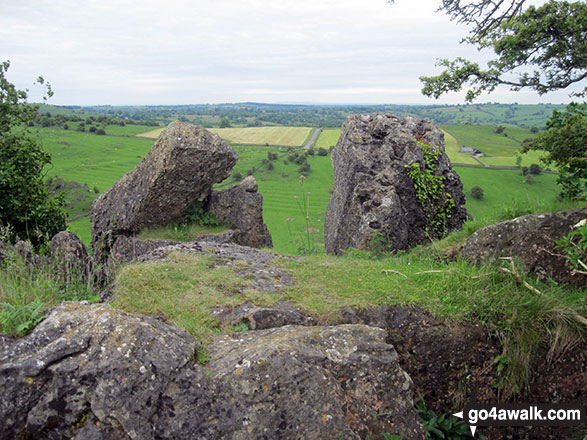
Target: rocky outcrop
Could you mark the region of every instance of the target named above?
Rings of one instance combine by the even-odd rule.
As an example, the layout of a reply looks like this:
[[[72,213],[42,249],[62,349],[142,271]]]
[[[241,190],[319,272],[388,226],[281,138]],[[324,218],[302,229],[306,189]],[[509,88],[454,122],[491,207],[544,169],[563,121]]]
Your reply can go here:
[[[431,121],[412,118],[401,118],[379,114],[349,116],[342,127],[341,136],[332,154],[335,182],[325,219],[325,247],[327,253],[336,254],[347,248],[369,249],[374,234],[378,234],[383,245],[388,250],[408,249],[429,239],[439,237],[445,231],[450,231],[460,228],[468,216],[464,206],[465,201],[459,176],[452,170],[450,161],[444,151],[444,135]],[[438,193],[439,200],[423,205],[418,201],[413,179],[408,174],[408,167],[416,163],[421,170],[433,168],[443,187]],[[434,147],[439,155],[426,165],[423,147],[418,142]],[[451,209],[447,193],[455,204]],[[442,217],[443,209],[447,217]]]
[[[125,175],[95,201],[91,208],[92,242],[98,262],[103,264],[104,258],[118,235],[130,236],[147,227],[164,226],[180,219],[185,210],[196,201],[204,202],[209,196],[212,190],[212,185],[227,178],[238,159],[237,153],[224,141],[218,136],[198,127],[176,121],[170,124],[161,134],[148,154],[135,169]]]
[[[29,336],[3,347],[0,357],[0,388],[4,394],[0,403],[1,439],[26,438],[87,438],[85,432],[89,430],[115,434],[113,438],[153,438],[150,420],[157,412],[159,394],[164,392],[172,379],[182,368],[192,364],[197,343],[185,333],[167,325],[154,317],[136,316],[115,312],[110,306],[67,303],[55,309]]]
[[[112,275],[121,264],[127,263],[136,260],[140,257],[147,254],[152,251],[162,247],[179,244],[171,240],[149,239],[142,239],[135,237],[122,236],[117,237],[111,248],[106,267],[108,275]]]
[[[559,282],[566,282],[582,285],[587,285],[587,276],[577,273],[573,273],[561,249],[555,248],[557,241],[571,231],[573,226],[587,218],[587,207],[582,209],[555,213],[533,214],[520,217],[488,226],[475,232],[466,241],[456,252],[468,259],[477,263],[494,261],[500,257],[518,257],[526,270],[537,274],[544,280],[550,278]]]
[[[267,227],[263,222],[263,198],[261,194],[257,192],[258,188],[257,182],[253,176],[248,176],[240,183],[222,191],[213,191],[210,197],[207,209],[210,213],[214,214],[217,219],[235,229],[241,231],[235,238],[237,244],[259,248],[268,247],[272,247],[272,239]]]
[[[204,367],[194,362],[199,345],[189,335],[164,323],[159,318],[121,313],[104,304],[66,303],[56,308],[27,338],[4,340],[0,354],[0,387],[4,391],[0,406],[1,439],[26,438],[175,439],[204,438],[232,439],[255,438],[357,439],[366,437],[381,438],[383,433],[401,434],[404,440],[424,439],[425,435],[412,402],[413,385],[409,377],[399,366],[396,351],[385,342],[386,331],[360,324],[329,327],[286,326],[275,329],[239,333],[234,337],[222,336],[208,347],[211,359]]]
[[[158,248],[138,258],[139,261],[159,260],[164,259],[172,252],[192,252],[215,257],[225,265],[238,267],[237,275],[250,281],[256,289],[271,293],[279,293],[283,287],[293,284],[291,277],[284,271],[274,266],[271,261],[277,258],[284,259],[297,259],[293,257],[287,257],[270,252],[215,240],[211,241],[200,240],[190,243],[182,243]]]
[[[251,303],[242,304],[235,307],[226,306],[217,308],[212,310],[211,314],[220,324],[225,325],[236,326],[245,324],[249,330],[257,330],[280,327],[287,325],[316,325],[317,321],[305,312],[295,307],[290,303],[283,301],[278,301],[275,305],[268,307],[260,307]]]
[[[64,275],[67,280],[77,276],[85,277],[88,272],[88,266],[89,260],[86,248],[80,238],[70,231],[61,231],[53,237],[50,243],[49,249],[53,264],[57,267],[59,271]]]

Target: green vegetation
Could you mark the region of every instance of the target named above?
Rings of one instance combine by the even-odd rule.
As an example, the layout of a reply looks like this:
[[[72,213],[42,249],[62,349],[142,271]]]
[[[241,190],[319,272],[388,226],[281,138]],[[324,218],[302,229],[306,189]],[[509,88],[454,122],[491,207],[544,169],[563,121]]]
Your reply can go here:
[[[424,85],[422,94],[437,98],[450,91],[459,91],[468,83],[466,99],[470,103],[483,92],[492,92],[500,85],[508,85],[514,92],[524,88],[533,89],[542,95],[548,92],[566,88],[583,80],[587,72],[583,53],[587,52],[587,44],[584,37],[587,30],[587,6],[584,2],[550,1],[538,6],[523,7],[525,0],[513,0],[508,4],[502,6],[503,2],[479,1],[445,0],[440,7],[454,20],[471,25],[469,36],[462,40],[478,49],[492,49],[496,57],[488,62],[488,66],[484,71],[477,63],[461,58],[450,61],[446,59],[440,60],[438,64],[446,68],[440,75],[420,78]],[[574,95],[585,96],[587,91],[586,87]]]
[[[445,132],[457,139],[459,147],[464,146],[481,150],[484,154],[476,162],[485,164],[489,166],[516,166],[516,155],[522,148],[523,140],[536,138],[536,134],[529,129],[509,125],[505,126],[505,131],[500,134],[495,132],[495,127],[491,126],[465,125],[443,125],[442,128]],[[453,163],[475,163],[470,161],[468,162],[463,161],[462,156],[468,156],[474,161],[470,155],[464,155],[461,153],[458,157],[454,153],[460,151],[455,148],[452,140],[446,139],[447,149],[447,153]],[[538,152],[530,152],[522,155],[523,164],[528,165],[539,162],[543,154]]]
[[[451,415],[442,415],[438,416],[435,412],[426,408],[425,400],[421,399],[416,405],[417,410],[425,431],[427,440],[434,440],[438,439],[447,440],[460,440],[469,436],[469,427],[461,420]]]
[[[9,62],[2,62],[0,66],[0,232],[5,240],[13,243],[18,239],[29,240],[37,250],[44,245],[58,232],[65,229],[65,214],[62,208],[63,199],[50,196],[43,182],[43,169],[51,162],[51,158],[32,137],[27,128],[35,117],[37,108],[26,104],[27,93],[18,89],[6,79],[5,74],[9,67]],[[47,94],[51,96],[51,88],[47,83]],[[36,81],[43,85],[44,79],[40,78]]]
[[[587,198],[587,104],[571,103],[564,112],[554,112],[547,125],[547,131],[525,145],[524,151],[537,150],[547,153],[542,159],[545,164],[553,164],[558,168],[559,174],[558,182],[562,188],[562,196],[568,198]]]
[[[92,283],[92,277],[87,278],[85,273],[73,274],[69,279],[64,279],[57,267],[48,266],[34,269],[24,263],[20,257],[10,252],[7,258],[0,266],[0,333],[12,335],[22,335],[28,333],[42,320],[47,309],[68,300],[80,301],[84,300],[95,301],[99,299]]]
[[[527,279],[528,283],[540,289],[540,296],[528,289],[515,278],[493,266],[477,267],[463,261],[443,262],[432,248],[420,248],[406,254],[378,259],[363,259],[356,256],[338,257],[312,256],[302,261],[279,260],[276,264],[291,275],[295,284],[283,289],[281,297],[311,313],[323,324],[337,323],[341,308],[346,306],[365,307],[381,305],[418,306],[443,321],[462,323],[472,320],[482,322],[503,344],[501,377],[502,385],[510,390],[523,388],[528,378],[531,362],[540,351],[543,341],[550,341],[551,355],[563,347],[559,343],[567,343],[581,336],[585,322],[586,303],[583,290],[543,284]],[[224,266],[211,257],[188,254],[173,254],[167,261],[136,263],[123,268],[116,282],[114,306],[126,311],[162,315],[206,343],[217,330],[219,325],[210,317],[210,310],[214,307],[251,301],[259,305],[273,305],[279,296],[256,291],[247,275],[237,275],[250,264],[240,260],[235,267]],[[551,340],[550,335],[556,331],[563,340]]]
[[[329,129],[323,129],[319,136],[315,146],[315,148],[323,148],[328,150],[336,145],[340,136],[341,130],[340,128],[331,128]]]
[[[408,175],[412,180],[416,194],[416,198],[426,214],[426,225],[425,229],[427,233],[432,231],[442,237],[446,232],[446,224],[455,206],[454,200],[450,194],[445,192],[444,177],[435,175],[436,166],[439,158],[442,154],[441,150],[421,143],[419,143],[424,153],[424,163],[422,164],[415,162],[406,166],[408,169]]]
[[[69,181],[74,181],[85,184],[92,188],[97,187],[101,192],[107,189],[127,172],[133,169],[149,151],[153,144],[152,140],[141,139],[129,137],[103,136],[98,136],[88,133],[47,128],[38,130],[38,136],[44,150],[51,154],[53,161],[53,166],[46,168],[47,177],[56,176],[62,177]]]

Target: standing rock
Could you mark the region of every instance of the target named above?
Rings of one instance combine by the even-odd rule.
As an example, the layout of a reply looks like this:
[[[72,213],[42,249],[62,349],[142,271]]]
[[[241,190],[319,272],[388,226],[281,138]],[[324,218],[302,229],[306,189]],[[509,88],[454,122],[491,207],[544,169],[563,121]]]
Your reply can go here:
[[[259,248],[266,247],[272,247],[272,240],[271,235],[267,227],[263,222],[263,199],[262,194],[257,192],[258,188],[257,182],[253,176],[248,176],[240,183],[222,191],[213,191],[210,197],[207,210],[214,215],[217,219],[228,224],[233,228],[237,229],[241,232],[235,237],[235,243],[241,245]]]
[[[464,257],[477,263],[494,261],[500,257],[518,257],[524,266],[525,270],[536,273],[544,280],[550,278],[559,282],[566,282],[583,286],[587,284],[587,276],[573,271],[569,265],[562,250],[555,248],[557,241],[571,232],[574,225],[587,218],[587,207],[582,209],[554,213],[536,214],[527,215],[485,227],[473,233],[457,251]]]
[[[212,185],[227,178],[238,159],[237,153],[224,140],[202,128],[174,120],[161,134],[148,154],[135,169],[125,175],[95,201],[91,209],[92,241],[98,262],[102,263],[111,246],[118,235],[130,236],[147,227],[164,226],[180,219],[185,210],[196,201],[204,202],[209,196],[212,190]]]
[[[407,249],[419,244],[430,238],[438,238],[446,232],[461,228],[468,216],[465,207],[465,200],[459,176],[452,170],[450,161],[444,151],[444,135],[431,121],[413,118],[402,118],[379,114],[349,116],[342,127],[341,136],[332,154],[332,161],[334,169],[334,187],[325,218],[325,245],[327,253],[336,254],[347,248],[370,249],[374,233],[381,235],[386,250],[398,250]],[[439,178],[442,186],[438,200],[429,204],[425,210],[418,200],[413,180],[408,174],[409,166],[417,162],[421,170],[425,169],[424,149],[418,142],[431,146],[439,154],[433,162],[433,174]],[[444,219],[435,216],[444,211],[448,214]],[[440,218],[440,222],[435,224],[431,219]],[[454,203],[451,209],[450,198]]]

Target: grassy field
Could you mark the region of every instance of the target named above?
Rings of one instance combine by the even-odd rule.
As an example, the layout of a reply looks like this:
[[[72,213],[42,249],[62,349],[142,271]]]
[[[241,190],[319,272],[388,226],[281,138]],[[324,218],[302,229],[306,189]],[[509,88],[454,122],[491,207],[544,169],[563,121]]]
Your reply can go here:
[[[217,134],[227,141],[237,144],[287,146],[302,146],[310,134],[312,128],[308,127],[246,127],[244,128],[212,128],[208,130]],[[156,139],[163,129],[162,128],[138,134],[139,137]]]
[[[330,128],[326,129],[323,129],[316,143],[315,147],[316,149],[321,148],[329,149],[337,144],[338,140],[340,136],[341,130],[340,128]]]
[[[445,151],[449,158],[453,164],[469,164],[478,165],[479,163],[473,156],[469,154],[465,154],[460,152],[460,146],[458,140],[453,136],[449,133],[443,130],[443,132],[445,135]]]
[[[285,148],[235,145],[240,158],[233,172],[245,176],[251,172],[256,178],[264,198],[264,217],[273,237],[275,248],[280,253],[295,254],[301,246],[307,248],[308,230],[312,244],[322,253],[324,215],[328,203],[333,182],[333,173],[330,156],[307,156],[312,171],[305,173],[304,188],[299,184],[300,166],[288,158],[293,153]],[[93,193],[95,187],[101,192],[108,188],[125,173],[131,170],[151,148],[153,140],[114,136],[97,136],[93,134],[53,129],[43,129],[38,131],[44,146],[53,156],[53,165],[48,171],[48,176],[58,176],[86,184]],[[463,180],[465,192],[469,194],[471,187],[477,184],[484,189],[485,197],[480,201],[468,196],[467,207],[474,217],[488,221],[499,217],[504,210],[513,209],[517,206],[538,201],[545,206],[551,207],[558,191],[555,175],[541,175],[536,177],[534,183],[528,185],[518,171],[455,167]],[[491,128],[464,127],[459,129],[451,126],[452,130],[465,139],[480,139],[484,133],[505,143],[501,146],[492,145],[496,149],[515,150],[515,141],[495,134]],[[89,218],[82,218],[68,226],[86,242],[90,243]],[[449,133],[446,137],[447,149],[454,163],[465,163],[473,158],[455,156],[459,141]],[[328,148],[339,135],[340,129],[323,130],[317,144]],[[304,201],[304,194],[308,200],[308,216],[311,222],[309,230],[305,222],[305,216],[298,203]],[[281,158],[272,162],[273,169],[262,163],[268,152],[275,153]],[[472,130],[474,134],[467,134],[467,129]],[[228,184],[236,182],[232,178]],[[132,128],[119,127],[128,130]]]
[[[516,166],[516,153],[520,151],[522,140],[534,138],[537,134],[532,132],[528,129],[511,125],[504,125],[507,136],[495,132],[495,127],[491,126],[469,125],[442,125],[442,129],[456,139],[460,149],[460,146],[470,147],[481,150],[485,155],[479,159],[485,164],[491,166]],[[542,154],[538,152],[530,152],[522,156],[522,166],[528,166],[533,163],[539,163]],[[468,163],[456,160],[449,154],[452,162],[459,163]]]
[[[47,177],[58,176],[69,180],[87,184],[92,191],[95,187],[101,192],[107,189],[124,174],[135,167],[151,148],[153,143],[151,140],[113,136],[98,136],[94,134],[67,130],[51,129],[40,129],[39,134],[42,147],[52,155],[52,166],[47,169]]]

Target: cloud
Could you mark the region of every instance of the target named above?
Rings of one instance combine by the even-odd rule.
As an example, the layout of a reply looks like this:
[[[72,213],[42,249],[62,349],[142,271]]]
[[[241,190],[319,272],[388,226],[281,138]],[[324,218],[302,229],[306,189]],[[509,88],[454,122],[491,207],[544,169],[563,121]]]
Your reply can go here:
[[[0,54],[13,62],[8,76],[21,87],[27,87],[41,73],[51,82],[56,93],[53,102],[59,104],[180,104],[206,102],[268,101],[365,102],[433,102],[419,95],[419,75],[435,73],[434,61],[437,57],[478,56],[472,49],[458,44],[467,29],[451,23],[445,15],[436,12],[437,0],[399,0],[392,7],[383,0],[282,0],[278,1],[258,0],[172,0],[162,1],[92,0],[83,2],[68,0],[0,0]]]

